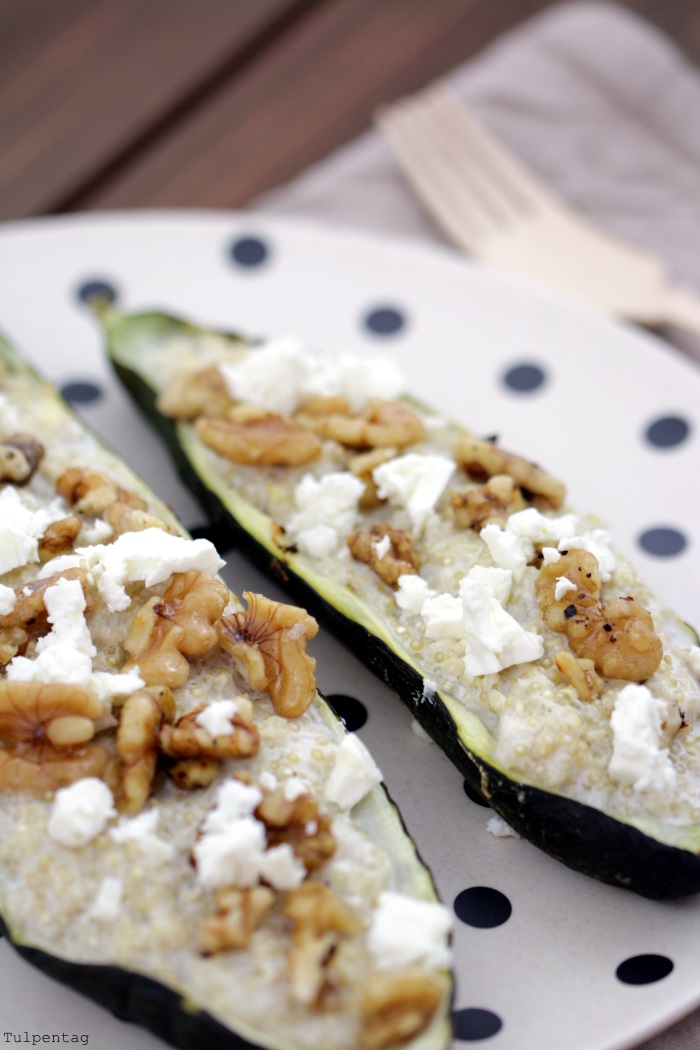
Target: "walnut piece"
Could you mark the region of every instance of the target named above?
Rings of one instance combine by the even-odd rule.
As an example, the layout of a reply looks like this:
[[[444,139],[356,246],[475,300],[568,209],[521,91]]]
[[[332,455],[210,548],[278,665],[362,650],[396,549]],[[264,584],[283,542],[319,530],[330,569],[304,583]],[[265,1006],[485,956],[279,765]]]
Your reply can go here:
[[[272,847],[283,844],[290,845],[297,859],[303,863],[308,873],[317,870],[335,853],[336,843],[331,828],[331,818],[319,811],[317,800],[308,794],[303,794],[292,800],[286,798],[282,787],[265,793],[255,812],[255,817],[266,825],[268,846]]]
[[[292,466],[309,463],[320,455],[321,443],[318,437],[285,417],[274,413],[255,410],[242,419],[219,419],[201,416],[194,424],[197,435],[205,445],[224,457],[240,464],[257,466],[266,465]]]
[[[135,815],[142,810],[150,795],[157,765],[159,732],[163,722],[174,718],[175,704],[171,691],[167,688],[139,689],[128,698],[122,708],[116,736],[116,750],[119,761],[117,789],[115,793],[115,801],[120,811],[129,815]]]
[[[361,1044],[374,1050],[400,1045],[417,1035],[427,1027],[446,995],[445,981],[438,975],[418,968],[391,973],[374,973],[363,988]]]
[[[221,760],[229,758],[249,757],[257,753],[259,746],[259,734],[253,720],[253,706],[250,700],[244,697],[236,697],[236,710],[230,720],[232,732],[213,737],[207,729],[197,723],[197,717],[204,710],[206,705],[202,705],[182,716],[172,725],[165,725],[160,732],[160,748],[169,757],[179,759],[208,759]]]
[[[580,699],[589,702],[599,697],[603,690],[603,682],[595,670],[594,662],[589,659],[580,659],[568,650],[562,650],[555,655],[555,664],[575,690]]]
[[[288,893],[282,913],[293,922],[292,945],[288,960],[288,970],[291,997],[297,1001],[309,1006],[319,1004],[331,985],[329,965],[342,938],[357,933],[361,926],[356,915],[332,890],[320,883],[306,882]]]
[[[406,574],[416,574],[420,568],[420,561],[413,548],[411,537],[406,533],[383,523],[372,527],[369,532],[357,532],[350,535],[346,541],[354,559],[366,563],[381,579],[392,587],[396,587],[400,576]]]
[[[217,630],[215,626],[229,600],[229,592],[222,582],[211,575],[194,570],[181,573],[175,573],[163,596],[150,599],[133,617],[124,645],[130,657],[123,669],[128,670],[138,666],[141,676],[148,685],[164,685],[174,688],[184,684],[190,673],[189,660],[203,655],[217,644]]]
[[[67,570],[65,572],[34,581],[24,587],[19,587],[15,590],[16,600],[11,612],[0,616],[0,630],[22,629],[30,633],[39,633],[48,625],[45,598],[46,590],[54,586],[62,579],[79,581],[86,599],[88,591],[87,576],[83,569],[76,568]]]
[[[455,459],[475,480],[484,480],[499,474],[504,474],[512,478],[524,492],[549,507],[556,509],[562,506],[565,496],[565,488],[562,483],[534,464],[518,456],[500,449],[494,442],[481,440],[474,437],[462,437],[455,446]]]
[[[149,528],[158,528],[169,533],[177,535],[177,531],[158,517],[141,508],[132,505],[121,500],[117,500],[104,511],[104,519],[112,529],[112,540],[125,533],[142,531]]]
[[[396,447],[391,446],[382,448],[378,448],[356,454],[348,461],[348,469],[364,483],[365,489],[359,500],[359,509],[366,510],[375,508],[383,502],[378,495],[378,487],[373,477],[373,470],[378,466],[396,457],[399,451]]]
[[[483,485],[461,492],[451,491],[451,499],[456,527],[464,529],[473,528],[479,531],[490,523],[504,527],[510,514],[525,508],[526,504],[520,487],[514,479],[504,474],[496,474]]]
[[[104,711],[101,701],[85,688],[74,685],[11,681],[0,679],[0,790],[21,791],[42,794],[86,777],[101,777],[105,770],[109,759],[108,753],[100,746],[90,743],[95,731],[95,724]]]
[[[49,525],[39,541],[38,548],[40,561],[44,563],[58,556],[72,551],[74,543],[82,528],[82,521],[79,517],[72,515],[59,520]]]
[[[269,887],[255,886],[248,888],[223,888],[215,891],[215,902],[218,914],[209,918],[204,923],[201,935],[201,950],[204,955],[216,954],[223,951],[248,947],[253,934],[274,904],[276,894]]]
[[[10,482],[16,485],[24,485],[32,478],[45,452],[44,447],[30,435],[22,434],[15,434],[4,439],[0,444],[0,482]]]
[[[246,612],[238,612],[222,618],[217,625],[219,644],[231,656],[251,689],[268,691],[276,712],[286,718],[298,718],[310,705],[316,693],[315,660],[306,654],[306,643],[318,633],[318,623],[303,609],[273,601],[261,595],[244,591],[243,598],[249,604]]]
[[[642,682],[657,670],[663,656],[662,644],[655,631],[651,615],[630,597],[613,598],[604,603],[599,600],[601,580],[597,559],[589,552],[572,549],[555,562],[542,567],[535,585],[538,599],[545,622],[552,630],[567,634],[571,648],[580,659],[592,661],[598,674],[606,678]],[[558,599],[554,596],[558,579],[563,576],[575,585]]]
[[[78,514],[100,516],[110,506],[118,501],[142,510],[147,508],[146,502],[133,491],[120,487],[110,478],[101,472],[78,466],[67,469],[56,481],[56,491],[73,506]]]
[[[167,417],[185,420],[191,420],[203,415],[212,418],[226,418],[230,409],[235,403],[229,392],[220,369],[215,365],[199,371],[182,373],[172,378],[159,395],[156,404],[157,410]]]
[[[169,776],[181,790],[188,790],[206,789],[216,780],[221,770],[221,765],[217,760],[206,758],[190,758],[174,762],[168,769]]]
[[[343,397],[322,398],[316,397],[304,403],[294,417],[295,421],[324,439],[332,439],[347,447],[355,449],[371,449],[389,447],[401,449],[423,440],[426,434],[424,425],[416,414],[400,402],[375,399],[369,401],[360,412],[355,412]]]

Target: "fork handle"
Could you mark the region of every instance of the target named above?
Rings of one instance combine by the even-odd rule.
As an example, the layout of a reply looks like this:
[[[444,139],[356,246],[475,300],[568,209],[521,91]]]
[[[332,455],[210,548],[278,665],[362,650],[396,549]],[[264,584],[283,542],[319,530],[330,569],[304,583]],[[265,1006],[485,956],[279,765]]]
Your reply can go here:
[[[676,326],[700,337],[700,295],[685,286],[675,286],[670,289],[664,298],[661,320],[666,323]]]

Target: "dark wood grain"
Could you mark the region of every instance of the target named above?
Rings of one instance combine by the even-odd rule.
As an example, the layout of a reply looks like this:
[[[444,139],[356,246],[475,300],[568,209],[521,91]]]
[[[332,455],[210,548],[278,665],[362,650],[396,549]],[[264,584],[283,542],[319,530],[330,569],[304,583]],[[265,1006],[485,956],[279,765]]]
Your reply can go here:
[[[0,219],[88,209],[152,207],[237,207],[289,178],[369,126],[376,106],[418,88],[481,50],[502,33],[553,4],[556,0],[56,0],[0,0]],[[689,0],[622,0],[622,4],[659,25],[691,58],[700,61],[700,5]]]
[[[276,25],[284,26],[284,18],[310,5],[299,0],[60,0],[1,0],[0,7],[0,218],[12,218],[60,209],[112,170],[118,159],[127,156],[196,99],[204,84],[214,90],[222,76],[226,79],[271,36]]]

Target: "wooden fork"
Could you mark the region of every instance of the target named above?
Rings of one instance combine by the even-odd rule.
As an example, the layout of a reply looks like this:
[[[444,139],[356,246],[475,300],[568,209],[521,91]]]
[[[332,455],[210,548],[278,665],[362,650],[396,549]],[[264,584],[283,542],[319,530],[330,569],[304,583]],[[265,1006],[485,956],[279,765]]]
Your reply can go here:
[[[604,311],[648,325],[673,324],[700,335],[700,296],[671,282],[660,259],[601,230],[562,201],[496,142],[445,87],[438,84],[378,112],[377,121],[414,190],[447,236],[460,248],[493,266],[554,286]]]

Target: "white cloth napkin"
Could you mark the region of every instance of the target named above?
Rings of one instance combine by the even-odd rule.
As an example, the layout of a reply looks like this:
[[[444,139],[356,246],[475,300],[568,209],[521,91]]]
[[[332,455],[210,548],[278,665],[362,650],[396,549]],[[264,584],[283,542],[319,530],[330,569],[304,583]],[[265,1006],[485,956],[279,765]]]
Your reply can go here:
[[[489,129],[575,206],[605,228],[661,255],[674,277],[700,291],[700,74],[668,39],[636,15],[608,3],[580,2],[558,5],[504,36],[480,55],[453,71],[447,79]],[[311,217],[441,241],[443,237],[406,186],[384,140],[372,129],[286,185],[253,202],[255,207],[275,213]],[[642,1045],[638,1050],[697,1050],[700,1045],[700,1011]],[[670,338],[700,359],[700,340],[673,331]]]
[[[700,73],[662,33],[629,11],[605,2],[562,3],[505,35],[485,51],[448,75],[447,80],[488,128],[571,203],[603,227],[662,256],[674,278],[700,290]],[[262,197],[255,205],[270,211],[331,220],[440,241],[445,240],[406,185],[382,136],[374,129],[339,150],[285,186]],[[665,334],[700,360],[700,338],[675,332]]]

